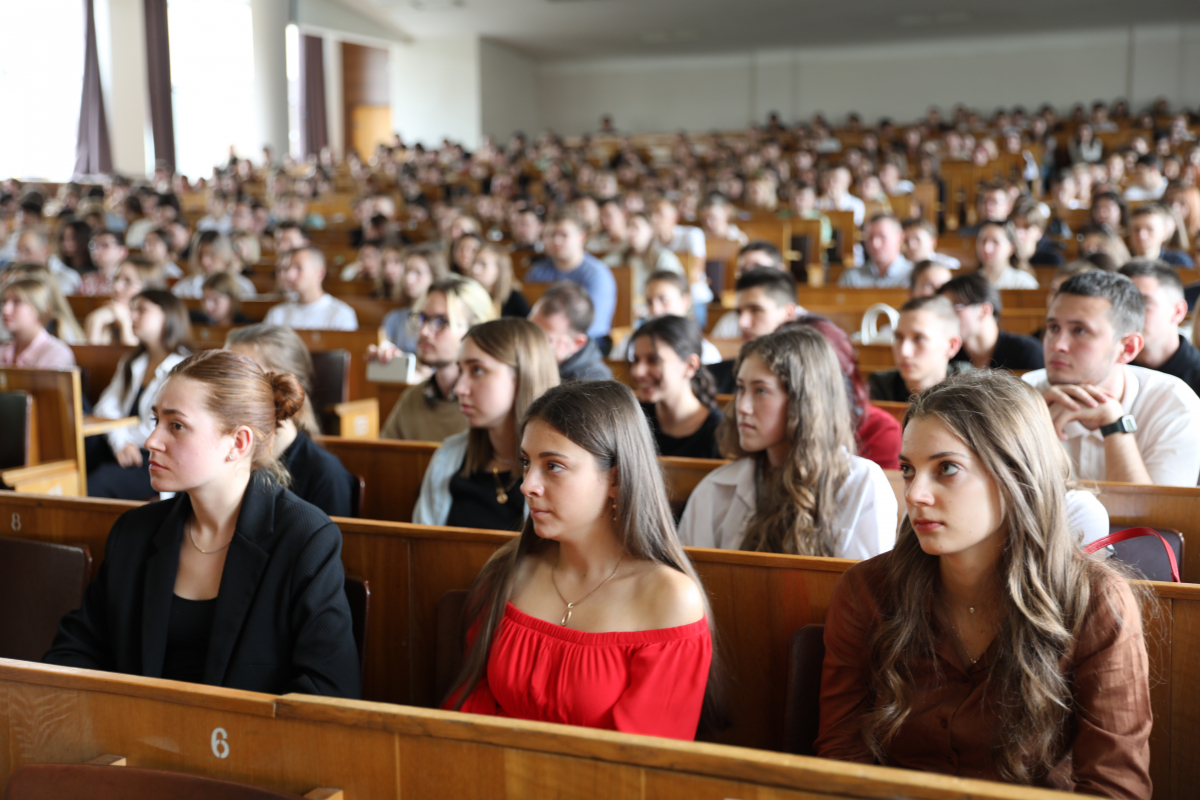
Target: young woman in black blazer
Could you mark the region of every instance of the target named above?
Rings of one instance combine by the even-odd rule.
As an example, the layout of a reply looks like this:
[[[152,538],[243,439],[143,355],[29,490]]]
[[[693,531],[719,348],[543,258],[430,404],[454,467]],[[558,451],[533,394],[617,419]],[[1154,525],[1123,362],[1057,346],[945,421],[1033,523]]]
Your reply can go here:
[[[155,427],[146,442],[153,489],[177,493],[172,499],[139,507],[121,516],[108,536],[104,563],[85,595],[82,607],[63,618],[56,640],[44,659],[47,663],[187,681],[276,694],[295,692],[355,698],[360,694],[359,666],[344,587],[340,531],[325,514],[284,488],[285,471],[271,455],[276,422],[292,417],[302,405],[304,393],[293,375],[264,372],[250,360],[228,351],[208,350],[189,357],[172,370],[153,409]]]

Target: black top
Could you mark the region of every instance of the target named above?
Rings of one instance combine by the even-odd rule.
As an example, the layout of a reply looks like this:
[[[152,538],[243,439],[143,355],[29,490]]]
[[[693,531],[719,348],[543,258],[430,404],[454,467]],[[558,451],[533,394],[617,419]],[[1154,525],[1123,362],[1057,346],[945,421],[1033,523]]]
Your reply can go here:
[[[708,366],[709,371],[712,375],[715,381],[718,394],[733,394],[736,389],[736,377],[734,370],[736,359],[729,359]]]
[[[203,683],[205,666],[216,607],[217,598],[201,601],[186,599],[172,593],[169,622],[167,632],[167,646],[164,660],[162,678],[197,683]]]
[[[912,394],[908,389],[901,375],[897,369],[871,373],[868,377],[868,384],[870,399],[876,401],[909,402]],[[947,366],[947,376],[969,371],[974,368],[969,361],[950,361]]]
[[[517,531],[523,524],[525,507],[520,478],[513,482],[512,472],[500,472],[494,476],[490,470],[481,470],[464,477],[459,469],[451,478],[449,487],[452,499],[450,511],[445,524],[449,526],[496,530]],[[508,498],[502,506],[497,498],[497,481]]]
[[[275,694],[293,692],[353,698],[360,696],[360,671],[341,559],[342,534],[323,512],[256,473],[246,489],[228,550],[214,611],[202,684]],[[163,678],[167,651],[173,595],[186,520],[192,512],[189,494],[181,493],[170,499],[139,506],[120,516],[107,537],[103,562],[86,591],[80,608],[64,616],[53,644],[43,660],[49,664]]]
[[[525,296],[520,292],[516,290],[512,290],[502,306],[500,313],[500,317],[519,317],[523,318],[527,317],[531,309],[531,305]]]
[[[329,516],[355,517],[358,480],[346,470],[338,458],[317,444],[302,430],[281,456],[281,460],[292,477],[291,490],[301,499],[319,508]]]
[[[1024,335],[1014,334],[1001,330],[998,334],[998,338],[989,365],[992,369],[1024,370],[1044,369],[1044,356],[1042,343],[1034,337]],[[951,361],[971,361],[964,347],[959,349]]]
[[[715,408],[710,407],[708,416],[699,429],[689,436],[678,438],[667,435],[660,430],[654,404],[642,403],[641,407],[648,420],[658,448],[659,454],[663,456],[714,459],[722,458],[717,446],[716,431],[723,418],[722,412]]]
[[[1181,335],[1179,347],[1175,353],[1156,370],[1180,378],[1200,396],[1200,352]]]

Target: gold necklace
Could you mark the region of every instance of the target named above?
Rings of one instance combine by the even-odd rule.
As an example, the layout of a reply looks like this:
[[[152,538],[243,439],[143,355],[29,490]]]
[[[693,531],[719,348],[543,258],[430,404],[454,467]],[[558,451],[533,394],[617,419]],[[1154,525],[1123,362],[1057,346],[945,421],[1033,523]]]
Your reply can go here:
[[[513,488],[520,478],[513,479],[507,486],[503,485],[499,477],[499,471],[497,467],[493,467],[492,472],[495,484],[496,499],[499,504],[503,505],[507,503],[509,498],[508,492]]]
[[[194,533],[189,519],[185,524],[190,539],[194,547],[201,553],[207,555],[219,553],[229,547],[232,541],[232,538],[223,546],[214,550],[206,551],[199,546],[194,537]]]
[[[614,577],[623,561],[624,553],[623,553],[612,573],[592,590],[583,597],[576,601],[572,602],[567,602],[559,589],[555,576],[555,571],[557,567],[557,559],[551,573],[552,583],[560,599],[566,606],[560,625],[564,627],[568,626],[574,607],[583,602],[602,587]]]

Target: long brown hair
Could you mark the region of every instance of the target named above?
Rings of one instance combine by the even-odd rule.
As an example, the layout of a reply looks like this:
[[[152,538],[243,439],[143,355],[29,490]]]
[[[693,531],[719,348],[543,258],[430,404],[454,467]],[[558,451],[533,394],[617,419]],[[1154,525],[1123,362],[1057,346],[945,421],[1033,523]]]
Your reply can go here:
[[[735,376],[748,357],[756,356],[775,374],[788,394],[786,431],[790,447],[782,465],[773,471],[768,468],[765,453],[751,454],[741,449],[737,433],[736,394],[717,432],[722,453],[732,458],[755,457],[761,478],[755,513],[745,524],[741,550],[834,557],[839,536],[833,520],[838,507],[837,494],[850,472],[849,456],[855,452],[855,434],[849,398],[840,365],[831,345],[819,331],[807,325],[766,335],[744,345],[735,365]]]
[[[161,345],[168,354],[175,353],[187,354],[191,334],[191,326],[186,306],[181,299],[165,289],[145,289],[134,296],[133,301],[141,298],[154,304],[163,310],[165,318],[161,335]],[[139,342],[133,351],[122,358],[119,368],[122,379],[123,391],[127,393],[132,383],[132,362],[147,352],[146,344]]]
[[[1055,437],[1044,400],[1034,389],[1016,378],[1000,371],[982,370],[955,376],[915,397],[903,424],[919,419],[937,419],[978,457],[997,484],[1007,537],[998,566],[1004,615],[997,637],[998,653],[987,679],[987,702],[999,713],[992,750],[996,769],[1006,781],[1029,784],[1050,771],[1069,744],[1063,737],[1075,708],[1069,676],[1063,674],[1059,662],[1075,642],[1094,592],[1105,577],[1121,579],[1111,567],[1084,556],[1071,533],[1064,493],[1071,466]],[[887,556],[885,578],[876,589],[881,619],[868,644],[873,708],[864,718],[864,737],[881,763],[888,763],[886,748],[913,710],[911,666],[914,658],[933,657],[938,630],[931,599],[938,591],[939,557],[924,553],[907,516],[901,525],[894,550]]]
[[[521,427],[521,433],[531,420],[541,421],[593,455],[602,470],[614,469],[617,475],[616,528],[625,552],[634,558],[669,566],[689,576],[703,590],[702,585],[678,539],[652,433],[631,389],[614,381],[584,381],[560,385],[545,392],[530,405]],[[548,544],[535,533],[532,520],[527,519],[519,535],[499,549],[484,567],[468,595],[466,618],[479,623],[479,630],[450,696],[455,697],[454,709],[459,709],[486,671],[491,646],[504,613],[522,557],[543,551]],[[714,630],[714,654],[709,680],[709,698],[715,698],[719,692],[720,676]],[[705,597],[706,618],[712,631],[712,616]]]
[[[536,325],[522,318],[503,318],[474,325],[464,336],[464,342],[469,339],[486,354],[511,368],[517,385],[510,416],[515,430],[533,401],[547,390],[559,384],[558,366],[545,335]],[[462,473],[465,477],[484,468],[495,454],[487,431],[483,429],[470,429]],[[498,454],[504,458],[513,454]]]

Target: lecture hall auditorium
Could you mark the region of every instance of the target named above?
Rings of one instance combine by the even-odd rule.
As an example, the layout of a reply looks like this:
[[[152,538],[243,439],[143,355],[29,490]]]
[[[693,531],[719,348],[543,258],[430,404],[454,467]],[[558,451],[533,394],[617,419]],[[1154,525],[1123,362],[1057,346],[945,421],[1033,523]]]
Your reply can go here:
[[[0,90],[14,112],[0,137],[0,595],[0,781],[8,797],[369,798],[1053,798],[1061,792],[1160,800],[1200,798],[1200,687],[1200,314],[1200,6],[1175,0],[1000,10],[981,0],[907,8],[878,0],[826,10],[758,0],[622,2],[518,0],[49,0],[16,14],[0,58]],[[1086,359],[1108,371],[1061,379]]]

